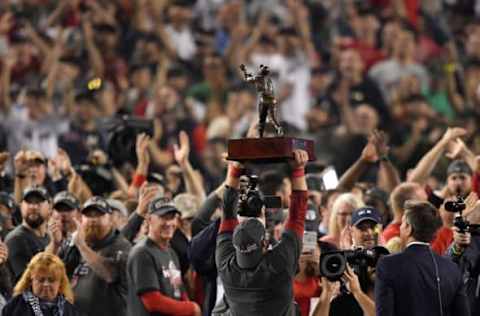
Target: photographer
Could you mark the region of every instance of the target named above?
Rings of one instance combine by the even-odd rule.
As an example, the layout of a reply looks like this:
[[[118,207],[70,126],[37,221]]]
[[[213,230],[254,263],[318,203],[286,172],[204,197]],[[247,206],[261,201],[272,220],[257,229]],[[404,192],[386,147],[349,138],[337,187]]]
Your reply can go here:
[[[345,284],[348,290],[335,297],[332,301],[320,301],[323,306],[318,306],[316,310],[315,316],[340,315],[375,315],[374,286],[374,281],[373,277],[375,269],[367,265],[356,265],[352,267],[348,266],[343,275],[342,280]],[[341,243],[343,249],[372,249],[378,245],[379,241],[379,226],[381,223],[381,217],[378,211],[371,207],[363,207],[354,211],[352,215],[352,225],[346,228],[343,240]],[[322,282],[329,282],[325,280]]]
[[[427,202],[415,201],[408,201],[405,205],[405,209],[400,230],[400,237],[406,246],[403,252],[382,258],[377,265],[375,291],[376,311],[378,316],[409,315],[413,316],[420,315],[445,315],[465,316],[470,315],[465,291],[460,272],[453,262],[434,253],[429,244],[442,223],[437,210],[433,205]]]
[[[294,155],[295,159],[290,162],[293,171],[291,175],[293,193],[291,199],[289,218],[285,230],[279,243],[271,250],[267,252],[265,238],[265,226],[256,218],[249,218],[238,225],[237,212],[237,205],[238,191],[242,170],[238,163],[230,163],[225,190],[223,216],[217,240],[216,257],[216,263],[220,277],[223,283],[227,301],[230,307],[230,315],[295,315],[295,307],[293,301],[292,280],[296,272],[301,250],[301,241],[303,236],[304,224],[307,202],[307,187],[304,172],[304,168],[308,160],[308,155],[305,151],[295,150]]]
[[[460,268],[463,278],[469,303],[471,312],[471,315],[478,315],[480,312],[480,294],[479,290],[480,282],[480,235],[478,231],[473,233],[473,234],[469,231],[462,232],[458,227],[454,227],[453,230],[454,231],[453,236],[454,241],[448,250],[447,254]]]

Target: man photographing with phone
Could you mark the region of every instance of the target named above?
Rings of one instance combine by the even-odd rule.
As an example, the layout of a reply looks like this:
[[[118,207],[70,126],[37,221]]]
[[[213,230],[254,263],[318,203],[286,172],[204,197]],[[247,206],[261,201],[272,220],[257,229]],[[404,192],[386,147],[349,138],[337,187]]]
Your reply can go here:
[[[304,229],[304,223],[308,197],[304,169],[308,161],[308,153],[297,149],[294,153],[294,159],[290,161],[291,168],[292,194],[288,219],[285,230],[279,243],[271,250],[267,250],[267,244],[265,240],[265,227],[256,217],[248,218],[239,225],[237,217],[237,208],[239,179],[243,171],[241,165],[237,163],[230,163],[227,177],[222,220],[217,238],[216,263],[220,277],[223,283],[227,302],[230,307],[229,314],[233,316],[240,315],[263,315],[288,316],[297,314],[293,299],[292,281],[297,269]],[[264,204],[258,207],[265,208]]]

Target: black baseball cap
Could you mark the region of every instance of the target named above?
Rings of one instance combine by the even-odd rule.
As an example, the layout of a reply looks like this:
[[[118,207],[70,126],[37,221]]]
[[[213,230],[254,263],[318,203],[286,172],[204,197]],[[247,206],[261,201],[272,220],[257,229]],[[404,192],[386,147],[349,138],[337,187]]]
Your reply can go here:
[[[67,191],[61,191],[54,196],[53,203],[53,208],[55,208],[62,205],[67,206],[67,209],[73,210],[74,209],[78,209],[80,208],[80,204],[78,200],[74,195]],[[65,210],[65,208],[61,208],[61,210]]]
[[[352,214],[352,216],[351,221],[353,226],[357,226],[358,225],[364,221],[369,220],[374,222],[378,224],[382,222],[381,219],[380,213],[375,208],[368,206],[357,209]]]
[[[83,213],[90,209],[93,209],[105,214],[111,214],[112,210],[106,199],[103,198],[99,196],[94,196],[87,200],[84,204],[81,211]]]
[[[15,202],[12,196],[6,192],[0,192],[0,205],[3,205],[7,207],[8,209],[13,210],[15,207]]]
[[[29,197],[36,196],[42,199],[43,200],[49,200],[50,198],[50,196],[48,192],[45,187],[41,186],[30,186],[32,187],[28,187],[23,191],[22,200],[25,200],[29,198]]]
[[[180,213],[171,200],[167,198],[163,197],[159,197],[152,201],[149,206],[149,213],[154,215],[161,216],[165,215],[169,213],[176,213],[180,214]]]
[[[251,217],[245,220],[236,227],[233,234],[233,243],[236,253],[236,260],[239,267],[243,269],[250,269],[256,266],[261,260],[263,256],[262,243],[265,237],[265,229],[262,223],[256,218]]]
[[[471,175],[473,174],[472,170],[470,167],[465,161],[461,160],[454,160],[454,161],[450,163],[447,169],[447,176],[449,176],[454,173],[462,173],[466,174]]]

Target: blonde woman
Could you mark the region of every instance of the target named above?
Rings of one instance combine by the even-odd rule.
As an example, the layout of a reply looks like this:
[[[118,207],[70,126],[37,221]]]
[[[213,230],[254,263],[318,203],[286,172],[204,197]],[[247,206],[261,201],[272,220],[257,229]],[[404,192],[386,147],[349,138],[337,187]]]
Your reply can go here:
[[[338,196],[333,204],[329,221],[329,226],[328,235],[321,238],[321,241],[328,242],[334,245],[338,248],[340,248],[340,244],[342,232],[350,223],[352,213],[357,209],[364,206],[363,202],[355,195],[351,193],[343,193]]]
[[[27,267],[14,289],[13,297],[7,304],[2,311],[2,316],[74,316],[81,315],[73,305],[74,298],[66,272],[65,267],[61,259],[54,255],[46,252],[41,252],[33,257]]]

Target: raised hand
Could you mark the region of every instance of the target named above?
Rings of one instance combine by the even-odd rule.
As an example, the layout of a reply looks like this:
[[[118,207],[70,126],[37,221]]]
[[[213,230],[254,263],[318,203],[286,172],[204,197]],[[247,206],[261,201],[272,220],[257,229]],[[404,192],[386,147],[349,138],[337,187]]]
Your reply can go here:
[[[63,239],[62,228],[62,222],[58,215],[54,214],[55,215],[52,215],[48,223],[48,233],[50,237],[50,238],[54,243],[56,245],[60,245]]]
[[[295,150],[293,153],[294,156],[293,159],[291,159],[289,163],[292,169],[293,170],[303,168],[307,165],[309,157],[307,152],[303,150]]]
[[[190,151],[190,142],[187,133],[183,131],[181,131],[179,135],[179,145],[175,144],[174,147],[174,156],[176,161],[181,168],[185,167],[188,162],[188,159]]]
[[[26,175],[30,167],[30,163],[28,159],[27,152],[28,151],[22,150],[15,155],[14,161],[15,171],[17,175]]]
[[[136,211],[139,215],[144,216],[148,213],[148,209],[151,202],[154,199],[162,194],[162,192],[159,186],[149,186],[147,182],[145,182],[141,187],[138,202],[137,211]]]
[[[79,220],[75,218],[73,218],[74,221],[76,226],[76,230],[74,234],[71,236],[73,236],[72,240],[73,244],[80,248],[81,247],[85,245],[86,245],[85,234],[85,230],[83,225],[82,224],[81,220]]]
[[[150,162],[150,158],[148,150],[148,147],[150,143],[151,137],[144,133],[140,133],[142,134],[137,135],[136,144],[136,152],[138,164],[140,166],[147,168]]]
[[[447,144],[457,139],[458,138],[463,136],[466,135],[467,131],[463,128],[455,127],[451,128],[448,128],[444,134],[442,138],[442,141],[446,142]]]
[[[360,158],[363,161],[371,163],[378,161],[379,157],[375,146],[373,142],[369,140],[369,141],[362,151]]]
[[[382,131],[380,131],[376,130],[372,132],[371,139],[375,148],[378,158],[388,156],[390,149],[388,145],[386,134]]]

